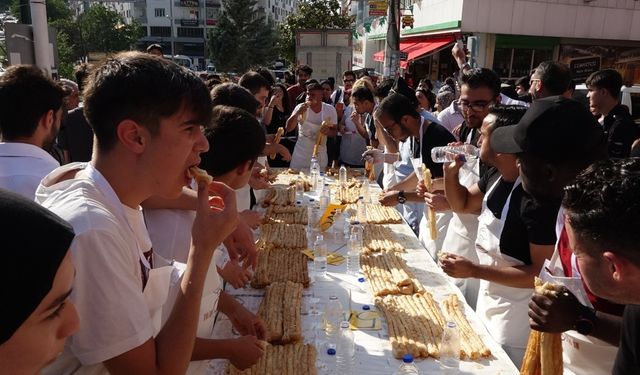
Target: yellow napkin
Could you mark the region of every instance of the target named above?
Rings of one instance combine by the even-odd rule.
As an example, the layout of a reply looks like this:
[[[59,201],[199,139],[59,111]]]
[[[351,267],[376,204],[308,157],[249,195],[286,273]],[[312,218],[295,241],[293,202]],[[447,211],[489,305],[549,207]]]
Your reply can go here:
[[[321,218],[319,222],[319,227],[323,232],[330,228],[333,225],[334,221],[335,214],[338,210],[342,211],[347,206],[340,204],[329,204],[326,209]]]
[[[336,266],[341,264],[346,260],[344,256],[343,256],[338,253],[332,252],[327,255],[327,262],[328,264]],[[301,252],[305,255],[311,260],[313,261],[314,259],[314,255],[312,250],[310,249],[306,249]]]

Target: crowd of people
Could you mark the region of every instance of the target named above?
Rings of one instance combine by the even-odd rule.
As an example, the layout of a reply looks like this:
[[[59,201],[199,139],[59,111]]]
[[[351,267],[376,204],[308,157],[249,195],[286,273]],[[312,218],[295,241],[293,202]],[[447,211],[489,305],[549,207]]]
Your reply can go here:
[[[338,86],[334,80],[315,81],[312,68],[303,64],[295,69],[296,84],[279,84],[266,68],[243,73],[237,84],[200,76],[167,60],[155,51],[118,53],[96,66],[79,65],[74,81],[55,82],[35,66],[13,65],[0,78],[0,204],[7,263],[4,273],[0,366],[6,373],[89,374],[202,373],[209,359],[225,358],[241,370],[255,364],[264,352],[260,343],[267,335],[264,321],[223,291],[223,282],[240,289],[248,283],[258,258],[253,233],[263,219],[252,207],[270,185],[262,169],[270,167],[309,168],[315,147],[321,169],[334,165],[362,168],[368,161],[383,190],[379,202],[397,207],[431,256],[453,280],[493,337],[519,368],[531,329],[563,333],[564,373],[569,374],[640,373],[640,300],[634,289],[640,287],[640,254],[637,228],[640,222],[640,165],[638,141],[640,130],[618,98],[623,79],[615,70],[600,70],[587,78],[589,108],[572,99],[572,81],[568,67],[553,61],[542,62],[527,80],[516,81],[516,94],[506,91],[495,71],[470,67],[457,45],[452,51],[460,69],[458,82],[448,78],[438,89],[424,79],[413,89],[401,78],[377,81],[345,71]],[[232,339],[212,338],[217,312],[227,315],[240,337]],[[467,145],[478,152],[454,153],[452,162],[436,163],[430,154],[434,147]],[[556,296],[534,293],[535,276],[561,286]],[[210,183],[193,179],[194,167],[203,168],[214,180]],[[423,165],[431,171],[434,188],[427,190],[420,172]],[[436,212],[434,224],[429,221],[428,209]],[[437,237],[430,234],[429,226],[436,225]]]

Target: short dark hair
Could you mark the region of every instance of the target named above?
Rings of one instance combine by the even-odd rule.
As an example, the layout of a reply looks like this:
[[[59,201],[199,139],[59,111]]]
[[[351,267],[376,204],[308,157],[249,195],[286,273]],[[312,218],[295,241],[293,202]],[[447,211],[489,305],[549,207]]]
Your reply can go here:
[[[75,81],[78,86],[79,91],[81,94],[84,88],[84,84],[86,80],[89,75],[90,71],[93,67],[90,63],[82,63],[74,67],[74,73]]]
[[[320,84],[321,86],[326,84],[330,86],[331,90],[334,90],[334,82],[332,82],[329,80],[324,80],[320,82]]]
[[[203,81],[192,72],[168,60],[140,52],[123,52],[107,59],[92,71],[86,83],[84,103],[84,115],[94,131],[99,149],[103,151],[110,151],[117,143],[117,127],[124,119],[131,119],[148,129],[153,136],[159,133],[160,120],[178,113],[183,108],[188,108],[194,113],[196,121],[203,125],[208,125],[211,115],[211,98]]]
[[[306,88],[307,92],[317,90],[322,90],[322,86],[316,81],[306,84]]]
[[[523,88],[524,89],[528,91],[530,87],[530,75],[526,75],[528,76],[523,76],[517,79],[515,83],[515,86],[522,86]]]
[[[351,92],[351,97],[360,101],[362,101],[366,100],[371,102],[374,103],[374,98],[373,94],[367,87],[363,86],[360,86]]]
[[[50,78],[39,68],[33,65],[15,65],[9,67],[0,78],[0,132],[4,140],[11,140],[31,137],[37,128],[39,120],[50,110],[54,110],[54,115],[62,107],[64,98],[66,94],[62,87]]]
[[[274,75],[269,69],[262,67],[257,69],[256,68],[256,72],[262,76],[269,84],[270,87],[274,85],[276,82]]]
[[[568,66],[559,62],[553,61],[543,61],[535,68],[534,73],[539,77],[544,89],[548,96],[558,95],[562,95],[567,89],[571,80],[571,75]]]
[[[211,126],[205,130],[205,135],[209,143],[209,150],[201,155],[201,161],[200,166],[213,176],[219,176],[231,171],[247,161],[255,161],[264,148],[266,140],[265,134],[258,121],[254,115],[242,109],[228,106],[216,106],[212,112]]]
[[[618,99],[620,95],[620,91],[622,86],[622,76],[616,70],[612,69],[605,69],[593,73],[588,77],[585,83],[588,87],[591,86],[601,89],[606,89],[612,97]]]
[[[295,70],[295,73],[297,76],[300,71],[301,71],[311,76],[313,72],[313,69],[307,65],[302,64],[302,65],[297,66]]]
[[[573,183],[565,187],[562,204],[566,211],[568,220],[576,235],[586,242],[586,251],[594,255],[600,254],[604,251],[611,251],[620,254],[631,261],[636,265],[640,265],[640,233],[638,229],[640,225],[640,158],[630,158],[628,159],[611,159],[598,161],[586,169],[577,176]]]
[[[420,118],[420,114],[418,113],[414,104],[409,98],[401,94],[393,93],[381,101],[376,110],[376,115],[385,114],[390,117],[396,122],[400,122],[402,117],[406,115],[416,118]]]
[[[163,49],[161,45],[159,44],[151,44],[146,48],[146,52],[149,53],[154,49],[159,50],[160,53],[163,53]]]
[[[421,92],[427,99],[430,105],[430,108],[426,108],[426,110],[431,111],[432,111],[436,103],[436,98],[435,94],[431,91],[425,88],[420,88],[415,91],[417,92]]]
[[[240,108],[250,113],[255,115],[260,105],[259,101],[245,88],[237,84],[229,82],[230,83],[225,83],[215,86],[211,92],[212,103],[214,107],[222,105]]]
[[[348,70],[344,71],[342,75],[344,79],[345,76],[352,76],[354,79],[355,81],[356,76],[355,72],[351,70]]]
[[[514,125],[518,123],[524,115],[527,110],[527,107],[515,105],[491,105],[489,108],[489,114],[492,114],[496,116],[496,120],[492,127],[492,131],[499,127]]]
[[[253,94],[257,94],[261,89],[265,89],[270,90],[271,86],[267,80],[263,76],[257,72],[253,71],[249,71],[241,76],[239,81],[239,85],[247,89]]]
[[[389,78],[384,80],[377,86],[376,91],[376,96],[379,98],[384,98],[389,95],[389,93],[393,87],[395,83],[394,79]]]
[[[490,69],[484,68],[475,68],[465,71],[460,78],[460,86],[465,85],[473,89],[484,87],[489,88],[492,92],[494,98],[500,95],[501,82],[499,76],[495,72]]]
[[[427,78],[424,78],[420,80],[418,86],[422,86],[426,87],[429,91],[433,90],[433,84],[431,80]]]

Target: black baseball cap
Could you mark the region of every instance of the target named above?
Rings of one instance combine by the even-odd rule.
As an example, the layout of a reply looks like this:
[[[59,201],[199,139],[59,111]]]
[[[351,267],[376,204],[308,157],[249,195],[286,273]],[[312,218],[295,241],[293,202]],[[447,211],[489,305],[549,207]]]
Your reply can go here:
[[[559,96],[552,96],[534,101],[519,122],[514,126],[501,127],[494,130],[491,135],[491,147],[497,153],[515,154],[524,153],[529,153],[548,161],[553,161],[565,159],[575,159],[585,155],[600,151],[604,144],[605,139],[602,127],[584,105],[574,100]]]

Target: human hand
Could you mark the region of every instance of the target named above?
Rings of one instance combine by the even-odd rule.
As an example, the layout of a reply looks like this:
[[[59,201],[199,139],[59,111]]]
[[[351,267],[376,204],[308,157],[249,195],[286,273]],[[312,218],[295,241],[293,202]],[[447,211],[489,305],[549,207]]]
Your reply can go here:
[[[472,277],[475,269],[477,265],[468,259],[464,257],[454,254],[445,253],[441,253],[439,261],[441,267],[446,274],[452,277],[459,278],[468,278]]]
[[[247,224],[242,221],[238,221],[236,229],[224,240],[224,244],[229,254],[230,259],[238,259],[243,262],[243,265],[247,267],[252,267],[255,269],[257,262],[257,249],[255,245],[253,233]]]
[[[255,314],[254,314],[242,305],[236,302],[232,312],[228,316],[234,328],[242,335],[251,335],[256,337],[261,340],[265,340],[267,337],[267,331],[266,326],[263,320]]]
[[[379,149],[374,148],[366,150],[362,155],[362,158],[366,161],[371,162],[375,164],[382,163],[384,160],[384,152]]]
[[[464,155],[458,154],[454,156],[454,161],[447,163],[444,164],[444,166],[443,171],[445,175],[450,174],[457,174],[464,164],[465,164]]]
[[[203,182],[198,182],[198,205],[196,209],[196,216],[192,228],[192,243],[194,247],[205,249],[212,251],[230,234],[235,230],[238,224],[238,217],[235,196],[235,191],[224,184],[219,182],[212,182],[208,185]]]
[[[452,131],[452,133],[458,140],[460,137],[462,126],[462,124],[457,125]]]
[[[229,283],[236,289],[243,288],[249,281],[251,277],[251,272],[240,264],[237,259],[229,260],[222,269],[218,268],[218,272],[223,279]]]
[[[255,211],[249,210],[245,210],[241,212],[240,213],[240,219],[245,223],[252,229],[257,229],[261,223],[262,222],[262,218],[261,214]]]
[[[263,347],[260,341],[254,336],[246,335],[230,341],[229,345],[232,347],[229,351],[230,355],[229,360],[233,366],[240,370],[243,370],[249,368],[259,361],[264,353]]]
[[[350,115],[350,118],[353,123],[357,125],[362,125],[362,120],[361,115],[356,112],[358,111],[353,110]]]
[[[249,185],[255,190],[259,190],[268,188],[271,186],[267,178],[261,172],[262,168],[259,164],[255,164],[257,165],[253,167],[249,181]]]
[[[379,203],[383,205],[384,206],[390,206],[390,207],[394,206],[398,204],[398,200],[397,200],[399,192],[400,191],[393,190],[392,191],[382,192],[379,197],[378,199]]]
[[[573,329],[575,323],[579,316],[588,316],[592,314],[588,308],[580,303],[574,295],[565,287],[560,287],[560,291],[557,292],[555,296],[551,295],[545,295],[534,293],[529,303],[529,309],[530,325],[532,329],[544,332],[558,333]]]
[[[432,209],[437,212],[447,211],[451,209],[448,201],[445,195],[440,192],[436,192],[432,193],[426,191],[424,194],[425,205],[426,204]]]
[[[276,152],[281,156],[282,160],[286,161],[290,161],[291,159],[291,154],[289,150],[284,146],[281,144],[277,144],[276,147]]]
[[[466,61],[466,53],[464,49],[464,45],[460,42],[461,43],[455,43],[452,49],[452,54],[454,58],[458,63],[458,67],[459,66],[463,65]]]

